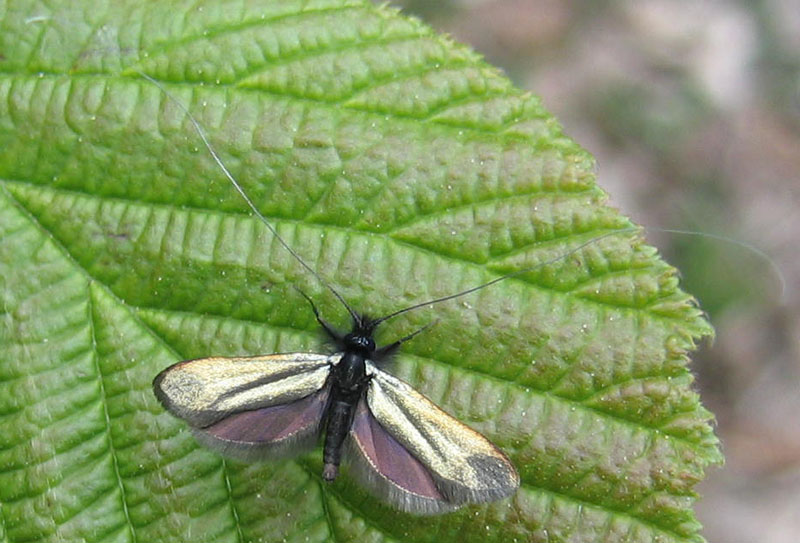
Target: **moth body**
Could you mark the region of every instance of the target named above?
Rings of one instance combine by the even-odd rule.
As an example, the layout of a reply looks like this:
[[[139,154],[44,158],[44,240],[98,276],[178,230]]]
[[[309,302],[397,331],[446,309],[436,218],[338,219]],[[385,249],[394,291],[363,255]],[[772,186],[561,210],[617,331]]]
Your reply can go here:
[[[330,482],[337,477],[345,439],[350,431],[358,402],[363,399],[369,379],[367,372],[366,360],[375,353],[375,342],[370,336],[357,330],[341,339],[345,349],[338,363],[332,367],[330,377],[330,397],[326,412],[326,423],[323,453],[323,479]]]

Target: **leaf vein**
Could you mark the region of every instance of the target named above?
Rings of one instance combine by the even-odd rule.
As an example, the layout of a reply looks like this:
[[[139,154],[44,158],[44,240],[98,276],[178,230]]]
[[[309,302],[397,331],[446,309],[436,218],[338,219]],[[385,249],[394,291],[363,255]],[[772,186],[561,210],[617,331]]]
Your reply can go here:
[[[230,480],[227,463],[224,457],[221,460],[222,470],[221,470],[227,495],[227,498],[232,516],[235,525],[238,541],[241,542],[245,541],[238,511],[234,503],[231,483]]]
[[[108,451],[111,457],[114,475],[120,494],[120,498],[124,516],[132,541],[136,543],[137,539],[136,532],[129,511],[124,483],[119,468],[119,461],[113,440],[111,419],[108,408],[108,401],[106,393],[103,374],[99,360],[100,356],[98,351],[95,324],[93,285],[90,280],[87,285],[88,296],[87,305],[88,320],[90,331],[92,350],[92,356],[97,377],[104,420],[106,426],[105,433],[108,445]]]
[[[596,190],[590,187],[582,188],[578,190],[565,190],[559,187],[550,188],[543,185],[510,194],[494,194],[486,198],[482,198],[437,208],[427,212],[422,211],[413,215],[409,215],[409,219],[393,223],[392,228],[382,232],[391,234],[419,223],[426,222],[436,218],[454,214],[460,211],[474,208],[500,204],[506,202],[512,202],[516,200],[529,201],[532,196],[539,196],[543,198],[552,199],[562,197],[567,199],[584,197],[588,194],[596,194]],[[380,188],[389,190],[390,182],[385,184]],[[371,198],[367,204],[371,204],[376,198]]]
[[[410,83],[416,80],[422,81],[425,76],[433,73],[450,71],[451,72],[461,72],[460,68],[473,68],[478,69],[470,59],[458,60],[453,59],[446,66],[438,63],[417,65],[383,76],[374,78],[364,85],[353,88],[351,93],[340,98],[337,102],[342,104],[342,106],[362,111],[386,113],[394,113],[398,110],[376,108],[366,104],[359,104],[353,102],[357,97],[387,86],[405,82]],[[428,113],[435,110],[431,109],[421,115],[406,114],[416,119],[424,122],[432,116]],[[475,95],[471,94],[464,98],[475,99]],[[483,98],[487,95],[478,95],[477,98]],[[448,100],[448,105],[456,100]]]
[[[304,7],[297,11],[284,13],[270,18],[259,18],[243,21],[237,24],[214,27],[206,27],[207,30],[199,34],[185,36],[173,41],[165,41],[157,48],[152,49],[147,52],[149,58],[159,55],[166,55],[171,51],[183,46],[190,45],[196,42],[209,40],[214,38],[247,30],[261,26],[268,27],[273,26],[277,23],[283,23],[292,18],[352,11],[365,11],[364,6],[360,2],[348,5],[338,5],[329,7],[308,9]]]
[[[512,87],[501,89],[493,89],[487,90],[482,94],[468,94],[461,97],[444,102],[429,109],[424,116],[420,117],[421,121],[433,122],[446,125],[453,124],[460,127],[460,123],[457,120],[449,118],[434,118],[452,109],[473,104],[485,104],[495,98],[517,99],[521,102],[514,108],[521,111],[523,104],[524,94]],[[496,125],[490,126],[488,123],[479,125],[494,130],[499,133],[506,129],[506,122]],[[525,119],[520,119],[511,115],[512,122],[518,122]]]
[[[360,41],[340,41],[332,46],[318,47],[305,49],[295,54],[278,57],[275,62],[266,62],[264,66],[246,73],[234,82],[237,86],[251,88],[262,88],[250,84],[242,85],[243,82],[255,79],[261,74],[265,74],[276,68],[287,66],[292,63],[299,62],[321,58],[326,55],[336,53],[344,53],[376,46],[393,45],[405,42],[412,42],[424,39],[431,39],[427,34],[411,33],[384,38],[371,39]],[[346,101],[348,97],[366,88],[370,88],[372,82],[391,81],[393,76],[410,72],[410,69],[398,70],[387,76],[367,78],[369,82],[354,88],[350,95],[338,97],[332,100],[319,99],[324,102],[339,103]]]
[[[335,543],[340,540],[336,533],[335,524],[332,517],[328,503],[327,490],[321,480],[317,481],[319,487],[321,504],[331,540]],[[304,465],[304,463],[298,462],[311,476],[312,478],[315,477],[315,473]]]
[[[315,108],[328,110],[330,119],[343,115],[342,108],[357,112],[383,120],[387,118],[395,119],[399,122],[413,122],[418,127],[420,119],[418,115],[410,114],[394,111],[378,111],[356,108],[292,92],[279,92],[266,88],[258,88],[259,95],[293,100],[302,103],[308,104]],[[501,133],[494,129],[489,129],[469,123],[459,124],[451,121],[443,122],[433,119],[431,122],[448,129],[463,131],[490,136],[494,141],[498,140],[502,143],[513,141],[521,141],[527,144],[536,143],[529,137],[513,133]],[[128,81],[142,79],[138,72],[139,67],[132,67],[123,71],[120,78]],[[248,92],[247,88],[222,82],[218,85],[214,84],[214,88],[226,92],[230,90],[241,92]],[[86,72],[72,76],[80,75],[86,77],[104,77],[107,81],[110,77],[106,73],[96,74]],[[171,81],[171,85],[186,86],[197,89],[201,84]],[[40,71],[29,75],[39,77]],[[61,77],[60,73],[50,74]]]

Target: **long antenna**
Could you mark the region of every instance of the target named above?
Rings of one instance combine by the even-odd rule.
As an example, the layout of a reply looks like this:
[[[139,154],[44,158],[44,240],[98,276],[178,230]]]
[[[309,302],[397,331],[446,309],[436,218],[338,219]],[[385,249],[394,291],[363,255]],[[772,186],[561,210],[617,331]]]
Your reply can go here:
[[[372,326],[376,326],[382,322],[409,311],[461,297],[515,276],[531,272],[565,258],[573,254],[587,246],[610,236],[627,232],[645,231],[697,236],[712,239],[729,243],[751,251],[767,262],[778,279],[780,287],[779,299],[783,301],[786,293],[786,280],[781,270],[772,258],[767,253],[748,243],[726,236],[716,234],[676,229],[653,227],[641,227],[635,226],[610,231],[593,238],[582,243],[563,254],[530,267],[505,274],[486,283],[475,286],[464,291],[422,302],[396,311],[373,321]]]
[[[629,227],[610,231],[590,239],[573,248],[565,253],[542,262],[530,267],[505,274],[490,281],[457,293],[433,299],[404,308],[372,321],[373,327],[387,320],[404,313],[423,307],[443,302],[464,296],[483,289],[512,277],[531,272],[545,266],[556,262],[573,254],[587,246],[610,236],[628,232],[642,231],[642,227]]]
[[[228,169],[210,143],[203,128],[184,104],[174,96],[157,80],[139,70],[132,70],[136,73],[156,86],[171,100],[176,103],[189,119],[209,152],[217,164],[253,213],[268,229],[285,249],[308,271],[322,284],[331,291],[334,295],[345,307],[355,322],[360,322],[357,314],[340,294],[310,266],[299,255],[282,237],[273,226],[258,209],[238,182]]]
[[[724,242],[732,244],[752,252],[760,258],[768,263],[773,273],[777,277],[780,286],[779,301],[785,303],[787,295],[787,284],[783,272],[774,259],[765,252],[754,245],[731,237],[712,233],[668,228],[647,228],[647,230],[653,230],[659,232],[701,237]]]

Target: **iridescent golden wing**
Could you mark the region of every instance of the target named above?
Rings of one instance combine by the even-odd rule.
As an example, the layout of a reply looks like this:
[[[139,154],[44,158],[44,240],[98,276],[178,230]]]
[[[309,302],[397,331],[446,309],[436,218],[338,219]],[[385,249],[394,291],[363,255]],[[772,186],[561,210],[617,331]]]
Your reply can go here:
[[[318,437],[328,394],[326,383],[331,367],[341,358],[341,354],[327,355],[308,353],[293,353],[248,357],[225,358],[221,357],[205,358],[180,362],[162,371],[153,381],[155,394],[168,411],[188,422],[200,442],[228,456],[249,459],[293,454],[314,446]]]
[[[363,401],[356,413],[351,433],[350,456],[356,476],[370,489],[389,503],[404,511],[427,514],[444,512],[468,503],[481,503],[504,498],[514,493],[521,483],[517,471],[507,457],[486,438],[446,413],[405,382],[370,365],[368,370],[372,375],[367,394],[365,407]]]

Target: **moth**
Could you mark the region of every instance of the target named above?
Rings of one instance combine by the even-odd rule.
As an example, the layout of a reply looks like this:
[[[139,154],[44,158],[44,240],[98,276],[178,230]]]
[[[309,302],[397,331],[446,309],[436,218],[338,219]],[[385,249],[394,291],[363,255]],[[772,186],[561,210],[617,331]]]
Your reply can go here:
[[[485,437],[445,412],[408,384],[383,370],[381,366],[401,345],[423,331],[427,326],[384,346],[377,347],[373,336],[378,325],[399,314],[466,295],[535,268],[513,272],[462,292],[407,307],[375,320],[353,310],[340,294],[301,258],[259,211],[210,145],[201,126],[182,103],[150,76],[136,72],[154,84],[184,111],[215,161],[250,208],[294,259],[331,291],[350,313],[353,328],[344,334],[323,319],[312,300],[304,292],[318,323],[337,348],[333,354],[303,353],[275,354],[247,357],[212,357],[180,362],[161,371],[153,381],[154,394],[169,412],[187,422],[200,442],[227,456],[249,460],[296,455],[323,442],[323,480],[335,481],[343,458],[351,467],[350,473],[375,495],[397,509],[414,514],[434,514],[452,511],[466,504],[490,502],[511,496],[519,488],[520,476],[509,458]],[[601,235],[580,245],[565,254],[535,266],[542,267],[622,229]]]
[[[519,486],[519,475],[510,460],[485,437],[453,418],[408,384],[379,368],[378,364],[419,331],[378,349],[372,336],[380,320],[354,313],[352,331],[342,335],[322,318],[312,303],[317,320],[338,348],[334,354],[298,353],[226,358],[205,358],[177,363],[161,372],[153,382],[156,396],[171,413],[187,421],[200,442],[228,456],[249,460],[290,455],[313,448],[324,433],[322,478],[330,482],[336,478],[343,456],[348,458],[352,474],[375,495],[400,510],[423,515],[451,511],[465,504],[497,500],[513,494]]]

